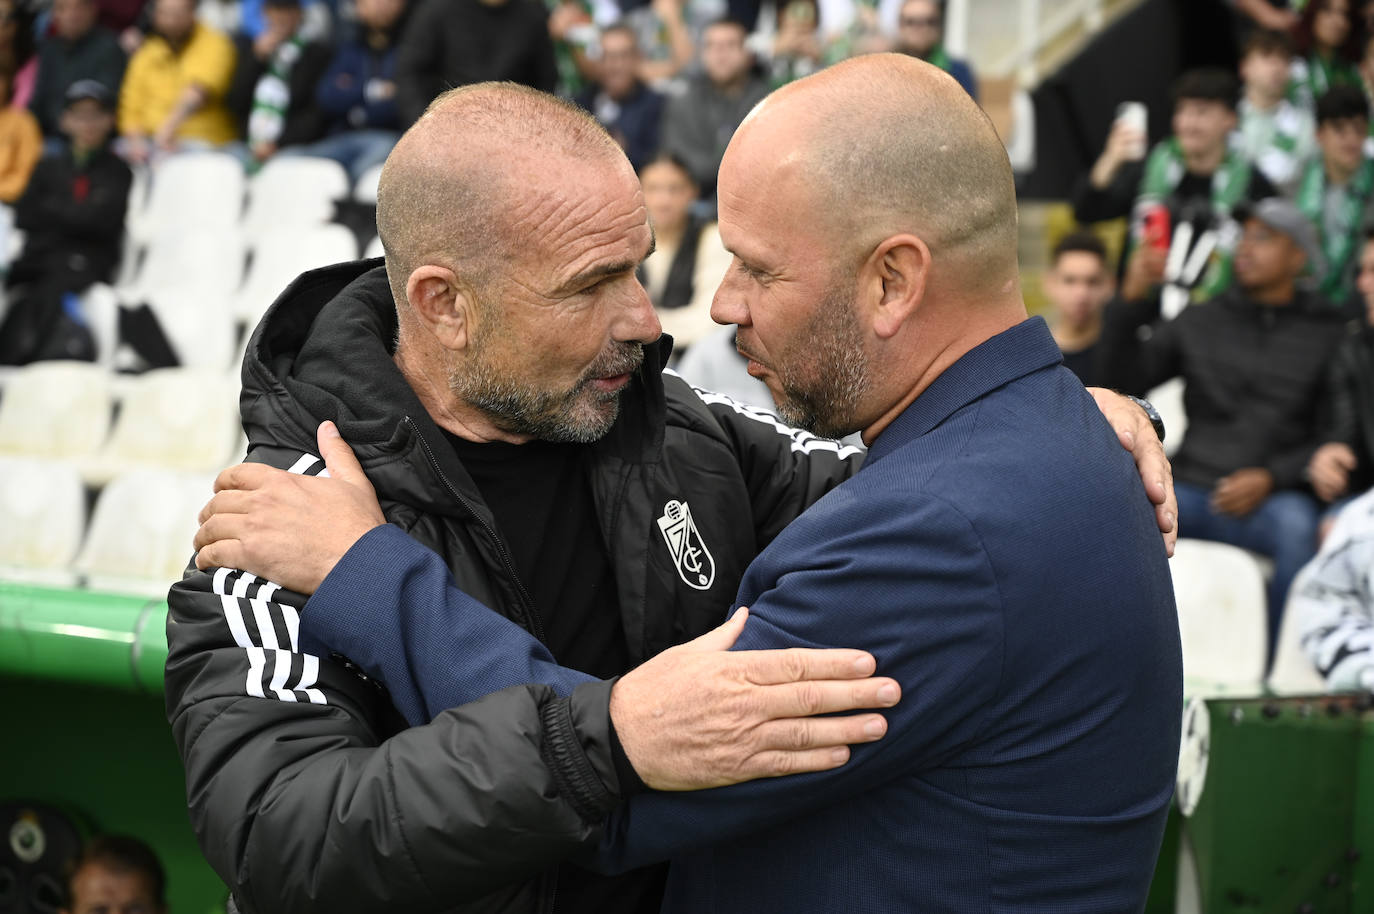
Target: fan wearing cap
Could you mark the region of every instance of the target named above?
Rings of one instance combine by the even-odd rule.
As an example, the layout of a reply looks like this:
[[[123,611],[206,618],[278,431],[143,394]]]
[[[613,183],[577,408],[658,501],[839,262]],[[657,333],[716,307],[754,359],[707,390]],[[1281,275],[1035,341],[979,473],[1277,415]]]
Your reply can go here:
[[[0,362],[22,363],[43,357],[91,357],[91,338],[72,326],[83,318],[64,309],[64,298],[78,294],[95,282],[110,281],[120,260],[127,203],[132,176],[128,165],[111,151],[109,141],[114,127],[113,96],[98,80],[79,80],[67,89],[59,124],[70,142],[61,150],[40,160],[16,208],[16,225],[26,233],[25,245],[5,280],[12,307],[0,332]]]
[[[1179,527],[1185,536],[1229,543],[1267,555],[1275,562],[1268,595],[1271,652],[1290,582],[1315,551],[1319,508],[1304,470],[1324,436],[1319,419],[1329,361],[1345,332],[1345,319],[1301,279],[1308,271],[1321,276],[1322,256],[1315,228],[1293,204],[1275,197],[1235,210],[1242,229],[1235,257],[1233,283],[1211,302],[1188,306],[1173,320],[1161,320],[1157,285],[1163,272],[1159,253],[1143,247],[1132,256],[1119,297],[1106,308],[1103,342],[1108,385],[1141,394],[1174,377],[1184,378],[1187,427],[1173,463],[1179,506]]]

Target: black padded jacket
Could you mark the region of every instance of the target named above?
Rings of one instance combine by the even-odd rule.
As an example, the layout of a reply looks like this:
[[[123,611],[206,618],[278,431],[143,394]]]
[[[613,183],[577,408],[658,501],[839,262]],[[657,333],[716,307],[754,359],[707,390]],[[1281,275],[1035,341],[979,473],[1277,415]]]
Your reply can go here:
[[[304,597],[230,568],[198,573],[193,566],[169,594],[166,709],[186,770],[189,813],[203,851],[244,912],[452,911],[549,912],[558,860],[598,840],[605,816],[622,798],[611,749],[608,682],[590,682],[563,699],[546,686],[515,687],[439,714],[427,725],[408,729],[382,689],[342,656],[310,656],[297,646]],[[651,345],[612,430],[591,447],[592,489],[616,581],[629,653],[634,664],[721,623],[747,564],[788,522],[858,467],[858,452],[784,426],[770,415],[693,388],[662,368],[672,341]],[[380,260],[329,267],[302,275],[273,305],[252,337],[244,360],[241,406],[250,460],[316,474],[315,429],[325,419],[335,420],[375,487],[387,519],[444,557],[461,588],[538,635],[537,622],[485,505],[462,465],[391,360],[397,318]],[[688,503],[713,567],[705,577],[678,567],[655,522],[674,500]]]

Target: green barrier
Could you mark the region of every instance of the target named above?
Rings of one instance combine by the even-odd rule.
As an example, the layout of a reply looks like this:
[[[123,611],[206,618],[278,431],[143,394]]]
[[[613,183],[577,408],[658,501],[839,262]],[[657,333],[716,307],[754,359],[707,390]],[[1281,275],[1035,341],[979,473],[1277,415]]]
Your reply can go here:
[[[165,601],[83,591],[33,587],[0,582],[0,672],[6,675],[72,682],[160,695],[167,650],[165,635]]]
[[[168,872],[168,903],[173,914],[222,914],[228,891],[202,858],[187,818],[183,770],[164,714],[161,675],[166,658],[165,603],[123,596],[23,586],[0,582],[0,705],[3,709],[5,751],[0,753],[0,798],[45,803],[63,810],[101,832],[131,834],[151,844]]]
[[[0,754],[0,798],[43,802],[70,811],[100,831],[131,833],[151,843],[168,869],[170,909],[177,914],[222,912],[227,891],[200,855],[187,820],[183,773],[164,715],[161,688],[166,655],[164,602],[131,597],[0,583],[0,707],[4,707],[6,751]],[[1148,914],[1332,912],[1338,914],[1374,913],[1374,814],[1358,814],[1374,808],[1374,718],[1365,699],[1347,696],[1288,699],[1212,699],[1205,704],[1211,739],[1206,774],[1190,816],[1172,810],[1147,908]]]
[[[1205,775],[1188,790],[1196,805],[1189,816],[1172,809],[1148,910],[1149,914],[1363,914],[1374,911],[1374,825],[1368,813],[1374,800],[1374,720],[1367,696],[1344,695],[1283,698],[1213,699],[1206,701],[1209,746]]]

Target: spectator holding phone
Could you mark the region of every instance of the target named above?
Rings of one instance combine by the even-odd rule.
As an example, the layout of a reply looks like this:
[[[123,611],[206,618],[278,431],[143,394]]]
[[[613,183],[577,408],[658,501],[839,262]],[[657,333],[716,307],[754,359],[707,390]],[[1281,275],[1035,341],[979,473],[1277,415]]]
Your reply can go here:
[[[1075,217],[1083,224],[1134,214],[1133,232],[1128,249],[1141,241],[1144,213],[1153,206],[1166,206],[1181,249],[1174,262],[1179,274],[1166,278],[1189,289],[1200,298],[1211,297],[1228,286],[1231,275],[1231,258],[1240,232],[1231,214],[1239,204],[1275,195],[1276,188],[1243,154],[1230,148],[1228,138],[1237,125],[1238,82],[1232,74],[1222,69],[1208,68],[1185,72],[1174,85],[1173,135],[1156,145],[1141,161],[1139,128],[1121,119],[1114,124],[1103,153],[1075,190],[1073,201]]]

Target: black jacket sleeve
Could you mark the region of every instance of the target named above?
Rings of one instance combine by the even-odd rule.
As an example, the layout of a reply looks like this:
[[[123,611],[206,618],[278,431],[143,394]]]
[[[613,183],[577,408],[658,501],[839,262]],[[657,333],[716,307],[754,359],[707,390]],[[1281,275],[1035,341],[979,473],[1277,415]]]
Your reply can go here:
[[[1104,221],[1129,215],[1143,174],[1143,166],[1139,163],[1127,163],[1120,168],[1110,185],[1105,190],[1093,187],[1087,174],[1083,175],[1076,184],[1071,199],[1075,219],[1081,223]]]
[[[290,76],[290,104],[281,135],[276,143],[281,148],[313,142],[323,134],[323,115],[317,103],[317,88],[330,62],[330,47],[316,42],[310,42],[303,47],[301,57],[293,67]]]
[[[610,788],[596,809],[570,798],[568,771],[587,773],[586,758],[559,759],[569,740],[551,740],[550,733],[586,740],[609,765],[608,683],[590,683],[563,700],[546,686],[516,686],[440,714],[425,725],[406,730],[384,694],[341,657],[312,656],[299,648],[300,596],[233,570],[191,571],[169,594],[166,708],[186,770],[189,814],[204,854],[246,912],[440,911],[518,883],[599,837],[605,815],[618,798]]]
[[[1187,312],[1172,321],[1160,321],[1160,301],[1157,294],[1141,301],[1129,301],[1116,296],[1105,308],[1099,355],[1105,386],[1142,397],[1151,389],[1176,376],[1180,370],[1178,335],[1178,321],[1183,320]]]

